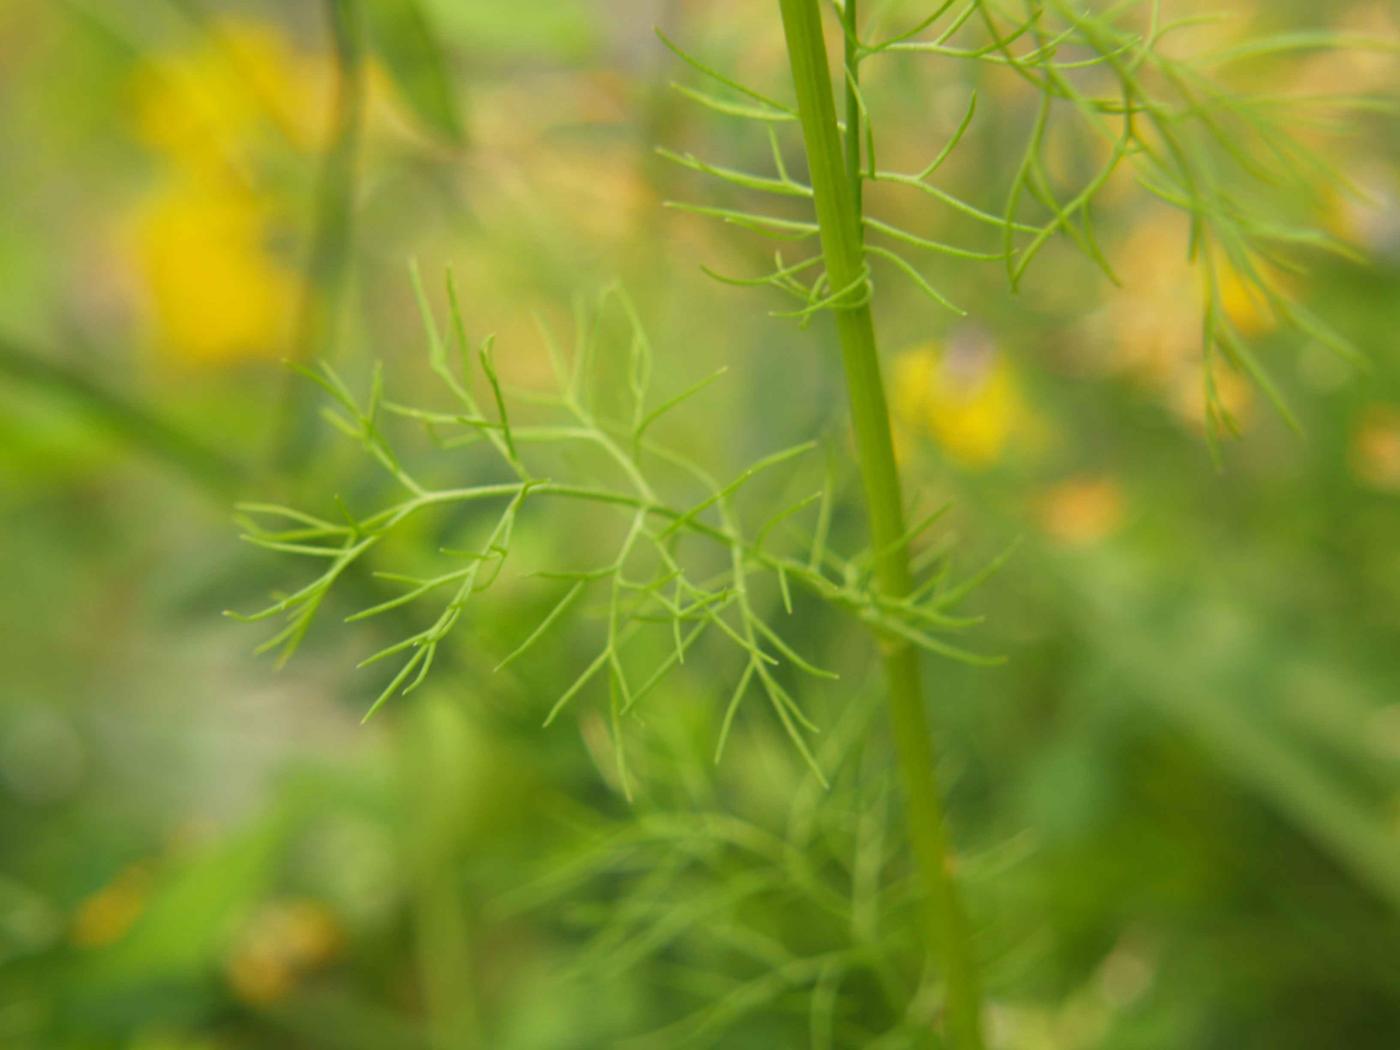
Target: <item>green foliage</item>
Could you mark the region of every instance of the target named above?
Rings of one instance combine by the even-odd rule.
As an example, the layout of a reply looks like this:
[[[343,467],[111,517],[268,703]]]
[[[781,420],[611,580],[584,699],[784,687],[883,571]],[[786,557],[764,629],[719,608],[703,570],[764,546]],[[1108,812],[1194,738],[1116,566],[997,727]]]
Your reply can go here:
[[[798,679],[836,676],[787,640],[796,590],[853,613],[882,645],[907,828],[899,848],[868,841],[869,799],[848,783],[822,835],[780,836],[711,808],[686,819],[653,812],[608,833],[547,883],[550,892],[602,887],[609,906],[576,906],[596,932],[577,966],[595,974],[666,956],[683,939],[691,956],[715,961],[714,972],[682,975],[708,1005],[652,1037],[668,1043],[714,1039],[750,1014],[800,1011],[816,1044],[920,1044],[935,1022],[960,1049],[982,1046],[979,956],[953,874],[915,650],[977,664],[994,663],[946,639],[977,622],[954,609],[986,573],[949,585],[946,557],[910,564],[911,550],[939,513],[907,528],[871,313],[879,273],[898,275],[940,308],[965,317],[933,266],[997,266],[1014,291],[1049,244],[1064,240],[1117,281],[1095,223],[1108,189],[1128,184],[1183,213],[1201,282],[1203,376],[1210,432],[1235,429],[1217,394],[1216,358],[1252,378],[1291,424],[1295,417],[1223,303],[1232,286],[1300,334],[1354,359],[1355,350],[1301,304],[1285,276],[1317,252],[1348,256],[1345,246],[1308,225],[1325,191],[1343,181],[1287,131],[1276,100],[1239,95],[1219,75],[1235,62],[1339,43],[1322,35],[1268,37],[1246,48],[1181,58],[1164,44],[1199,20],[1167,21],[1155,1],[1084,10],[1070,3],[943,2],[916,24],[892,30],[858,14],[854,0],[834,8],[842,34],[845,121],[837,124],[817,2],[784,0],[781,8],[798,104],[745,84],[661,37],[706,86],[677,86],[688,101],[761,134],[772,169],[751,171],[662,147],[660,155],[689,171],[776,202],[770,210],[678,202],[671,205],[804,249],[755,278],[706,272],[725,284],[777,288],[797,305],[778,314],[805,325],[829,311],[837,322],[872,539],[866,551],[843,558],[829,544],[834,485],[794,501],[761,496],[756,520],[740,504],[771,472],[791,473],[811,443],[782,450],[722,477],[658,437],[665,418],[716,378],[659,401],[652,394],[653,350],[629,298],[613,288],[579,318],[569,354],[544,330],[554,372],[554,390],[517,390],[501,380],[491,337],[472,345],[449,280],[453,346],[443,339],[420,284],[430,367],[452,407],[419,407],[390,400],[379,368],[363,400],[328,366],[309,374],[336,402],[325,418],[377,462],[399,497],[366,514],[340,505],[338,519],[267,504],[244,504],[245,539],[269,550],[320,560],[326,567],[315,579],[244,619],[286,621],[262,647],[292,655],[337,583],[422,515],[455,513],[468,545],[439,551],[449,567],[374,572],[399,592],[347,617],[358,623],[447,596],[426,624],[362,661],[398,663],[369,712],[420,687],[481,594],[499,585],[524,520],[541,506],[582,507],[581,533],[614,539],[598,565],[525,567],[554,586],[547,610],[496,667],[521,661],[582,607],[594,613],[596,646],[546,714],[548,726],[592,685],[606,694],[613,781],[634,800],[626,731],[702,640],[738,658],[713,753],[719,760],[745,697],[756,691],[821,786],[869,741],[868,712],[826,757],[812,744],[819,725],[799,700]],[[1016,78],[1026,102],[1013,110],[1011,160],[968,195],[946,188],[941,177],[987,120],[976,89],[924,166],[906,171],[880,164],[882,132],[863,77],[871,65],[931,57],[973,81],[988,71]],[[864,202],[876,186],[912,190],[967,231],[955,237],[869,214]],[[1387,892],[1393,887],[1393,856],[1374,847],[1373,825],[1323,819],[1345,860]],[[449,484],[431,482],[394,435],[416,423],[453,462]],[[1253,773],[1279,795],[1276,755],[1254,750]],[[1296,809],[1300,797],[1346,805],[1315,785],[1284,799]],[[937,981],[907,979],[933,948]],[[915,877],[885,876],[908,848]],[[1052,161],[1057,147],[1080,161],[1067,176]],[[800,128],[808,175],[788,158]],[[904,926],[880,932],[879,916],[899,915]]]
[[[930,652],[971,663],[997,663],[946,638],[977,623],[954,608],[1005,559],[956,582],[941,550],[922,560],[918,588],[900,598],[883,594],[872,585],[873,564],[885,552],[868,549],[843,557],[827,541],[835,493],[831,482],[791,504],[766,507],[747,524],[737,502],[746,489],[815,448],[811,441],[762,457],[725,480],[654,435],[665,417],[708,388],[718,372],[672,397],[651,396],[652,348],[629,299],[618,288],[604,292],[595,310],[580,314],[571,355],[542,327],[557,381],[554,391],[510,390],[498,378],[491,336],[472,348],[450,283],[453,347],[444,342],[415,271],[432,370],[453,405],[447,410],[407,406],[386,398],[382,370],[376,369],[367,398],[359,400],[331,367],[307,373],[336,403],[324,416],[338,431],[360,444],[403,496],[368,515],[339,506],[339,521],[272,504],[241,505],[245,539],[268,550],[314,559],[327,565],[313,580],[242,620],[286,619],[285,625],[259,649],[292,656],[337,581],[410,519],[435,510],[482,504],[494,521],[483,540],[466,550],[442,550],[453,567],[428,576],[377,570],[376,577],[402,591],[347,618],[366,621],[445,592],[449,597],[429,626],[370,655],[360,666],[396,658],[402,663],[365,718],[396,694],[413,692],[426,679],[440,648],[460,622],[471,599],[499,582],[520,517],[537,506],[581,504],[614,512],[623,527],[614,552],[589,568],[531,567],[534,574],[563,586],[550,611],[497,666],[498,670],[525,656],[582,599],[598,597],[604,637],[599,650],[549,708],[547,726],[594,680],[606,683],[619,780],[631,792],[621,730],[663,681],[707,635],[736,651],[741,664],[714,752],[718,760],[739,707],[751,690],[758,691],[819,780],[823,776],[806,738],[818,729],[798,703],[779,668],[818,678],[836,677],[790,645],[778,618],[794,613],[794,590],[843,608],[860,621]],[[443,453],[453,453],[454,472],[501,479],[437,488],[408,466],[389,434],[395,421],[419,424]],[[639,670],[631,652],[653,653],[641,638],[666,638],[663,654]],[[937,521],[942,511],[926,516],[896,542],[907,548]],[[610,404],[599,375],[625,375],[625,394]],[[755,589],[766,581],[780,606],[770,613]]]
[[[1221,81],[1222,72],[1251,60],[1325,48],[1393,49],[1393,44],[1317,32],[1268,35],[1233,48],[1178,57],[1164,45],[1210,18],[1166,18],[1159,0],[1130,0],[1099,9],[1053,0],[1017,4],[946,0],[913,25],[895,30],[862,25],[853,3],[836,7],[845,41],[846,122],[842,125],[852,181],[912,189],[982,234],[973,241],[945,239],[863,213],[865,266],[858,282],[833,289],[818,253],[789,262],[779,250],[769,274],[739,278],[706,271],[727,284],[775,287],[801,304],[784,315],[807,322],[820,310],[857,308],[871,300],[879,265],[908,280],[931,302],[960,316],[967,313],[939,289],[929,265],[997,264],[1016,290],[1034,259],[1055,239],[1066,239],[1096,263],[1110,281],[1118,281],[1095,228],[1096,205],[1110,185],[1126,181],[1183,213],[1190,228],[1188,251],[1201,276],[1203,378],[1212,433],[1238,430],[1218,395],[1214,358],[1251,377],[1295,429],[1297,420],[1272,378],[1222,305],[1222,288],[1231,278],[1244,286],[1244,294],[1299,333],[1354,361],[1360,356],[1348,341],[1299,302],[1285,277],[1300,270],[1306,251],[1352,256],[1352,249],[1314,225],[1320,201],[1349,180],[1337,168],[1300,141],[1293,129],[1336,112],[1375,105],[1376,99],[1333,97],[1299,99],[1242,93]],[[1023,83],[1031,119],[1015,162],[979,181],[980,199],[966,199],[940,186],[936,177],[978,123],[979,93],[970,87],[965,112],[927,163],[917,171],[896,171],[880,165],[876,117],[862,90],[862,74],[870,63],[903,57],[936,59],[969,81],[985,70],[1012,73]],[[789,174],[779,130],[796,122],[796,111],[778,98],[730,78],[662,35],[662,41],[715,90],[676,85],[684,97],[724,117],[761,124],[771,145],[773,173],[741,171],[663,148],[662,156],[742,190],[785,198],[811,199],[812,188]],[[672,203],[769,237],[804,242],[818,235],[816,223],[779,213]],[[1097,165],[1075,183],[1056,176],[1049,154],[1056,139]]]
[[[449,143],[460,145],[464,138],[464,129],[456,87],[432,25],[419,0],[364,0],[367,23],[376,51],[407,102],[421,121]]]
[[[954,874],[993,1041],[1009,1050],[1171,1047],[1390,1050],[1400,1029],[1399,666],[1400,372],[1382,352],[1361,384],[1323,348],[1350,352],[1312,313],[1334,317],[1360,345],[1384,347],[1397,327],[1396,181],[1384,4],[1235,1],[1245,26],[1171,17],[1227,4],[893,0],[806,5],[842,59],[818,175],[799,149],[805,107],[778,67],[779,4],[661,4],[673,57],[608,0],[258,2],[67,0],[0,6],[0,119],[14,148],[1,168],[0,597],[0,1047],[28,1050],[280,1047],[958,1046],[953,970],[928,925],[927,818],[904,770],[948,793],[948,845],[933,868]],[[813,322],[849,329],[872,310],[903,382],[974,380],[988,362],[1014,386],[1020,420],[994,463],[941,460],[946,431],[901,403],[898,466],[920,494],[905,502],[891,468],[873,488],[889,520],[955,501],[876,542],[865,538],[855,474],[870,458],[844,435],[836,346],[799,334]],[[216,332],[268,276],[303,304],[257,356],[226,363],[158,356],[141,318],[155,284],[121,231],[182,200],[192,181],[223,189],[173,226],[162,259],[192,275],[179,299]],[[468,341],[454,299],[425,311],[428,368],[402,359],[405,320],[383,274],[410,246],[469,267],[473,307],[510,338]],[[1237,405],[1243,442],[1225,475],[1202,470],[1195,406],[1177,383],[1196,363],[1179,318],[1200,323],[1208,396]],[[130,132],[132,76],[171,77],[160,98],[177,132],[211,106],[196,176]],[[620,272],[642,310],[614,287],[582,308],[554,368],[511,323],[599,272]],[[1113,248],[1138,223],[1160,251],[1158,218],[1171,212],[1197,263],[1198,302],[1177,284],[1180,268]],[[886,719],[880,661],[906,643],[950,658],[895,669],[937,731]],[[275,477],[252,455],[277,420],[319,428],[320,389],[339,443],[302,446]],[[281,675],[246,659],[248,631],[216,620],[296,575],[254,618],[275,650],[314,649]],[[1015,570],[988,581],[965,616],[948,551],[994,552],[1020,534]],[[706,224],[630,206],[704,181],[685,209],[760,235],[718,245]],[[846,263],[828,275],[820,195],[844,174]],[[383,134],[366,91],[380,66],[421,135]],[[717,280],[763,289],[795,325],[770,324],[695,273],[697,255]],[[1230,367],[1292,403],[1307,443],[1282,433]],[[245,252],[221,250],[227,208],[263,214]],[[284,494],[240,509],[252,551],[230,541],[232,492]],[[878,567],[914,559],[914,597],[882,587]],[[460,100],[479,87],[479,138],[459,150]],[[290,378],[308,401],[278,405],[284,352],[316,379]],[[248,76],[225,68],[244,39],[267,51]],[[379,662],[361,677],[337,672],[351,647]],[[966,639],[1013,657],[988,673]],[[900,753],[910,739],[939,742],[939,759]],[[856,400],[880,417],[868,371]],[[309,115],[296,91],[330,86]]]

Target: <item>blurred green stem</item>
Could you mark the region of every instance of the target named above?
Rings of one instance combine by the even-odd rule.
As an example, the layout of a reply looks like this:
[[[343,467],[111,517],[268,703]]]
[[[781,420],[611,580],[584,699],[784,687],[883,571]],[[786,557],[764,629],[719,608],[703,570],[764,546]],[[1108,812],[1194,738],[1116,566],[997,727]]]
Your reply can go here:
[[[0,337],[0,375],[39,389],[72,403],[85,414],[144,452],[176,469],[185,476],[223,498],[233,491],[244,476],[244,468],[153,413],[145,407],[69,366]]]
[[[850,162],[839,132],[818,0],[779,0],[831,292],[840,297],[835,312],[859,464],[864,485],[878,587],[891,597],[900,598],[911,589],[901,488],[868,297],[868,283],[862,245],[862,217],[846,165]],[[917,653],[909,643],[888,636],[880,638],[888,680],[891,723],[905,795],[908,828],[921,882],[928,943],[938,951],[947,991],[947,1030],[957,1050],[981,1050],[980,991],[968,924],[952,872],[941,798],[936,784],[931,733],[923,704],[921,670]],[[858,151],[859,127],[854,123],[847,127],[847,144]]]
[[[483,1045],[477,1006],[471,923],[466,910],[461,866],[471,846],[470,788],[465,779],[468,765],[462,761],[471,729],[461,711],[444,697],[433,697],[416,706],[411,720],[402,736],[402,773],[407,817],[404,830],[414,889],[413,912],[415,950],[431,1050],[472,1050]]]
[[[359,0],[325,0],[325,10],[335,58],[336,81],[329,140],[322,158],[315,191],[312,236],[291,354],[293,361],[303,365],[328,354],[334,339],[350,261],[353,207],[366,99],[364,34]],[[293,471],[304,465],[313,450],[318,427],[312,407],[315,401],[311,386],[295,375],[287,386],[278,452],[280,467]]]

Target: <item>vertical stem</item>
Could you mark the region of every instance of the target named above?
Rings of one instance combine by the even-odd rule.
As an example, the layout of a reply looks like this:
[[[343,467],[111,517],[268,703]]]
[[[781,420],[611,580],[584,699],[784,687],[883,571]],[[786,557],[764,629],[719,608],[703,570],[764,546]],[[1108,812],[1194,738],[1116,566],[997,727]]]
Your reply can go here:
[[[359,7],[361,0],[325,0],[325,12],[335,60],[335,91],[328,142],[320,164],[314,196],[313,226],[291,356],[296,363],[306,364],[327,353],[333,340],[351,252],[353,204],[365,106],[366,82],[364,47]],[[315,413],[310,410],[310,386],[298,375],[291,380],[286,397],[278,454],[282,468],[296,469],[311,455],[317,430]]]
[[[842,10],[844,51],[843,60],[845,75],[845,116],[846,122],[845,149],[847,182],[853,199],[854,212],[858,216],[863,215],[863,184],[861,178],[861,153],[862,119],[859,95],[859,63],[857,27],[858,11],[857,0],[845,0]]]
[[[902,498],[871,313],[862,291],[865,270],[861,214],[846,170],[822,28],[819,0],[779,0],[831,292],[850,290],[845,304],[838,303],[835,315],[873,546],[877,587],[896,598],[911,590]],[[941,800],[935,780],[932,738],[923,703],[920,664],[916,650],[904,640],[880,638],[888,682],[891,723],[904,790],[909,833],[921,882],[928,941],[939,955],[947,991],[947,1029],[957,1050],[981,1050],[980,994],[968,923],[951,869]]]
[[[466,807],[472,795],[464,778],[464,749],[469,746],[471,727],[459,709],[440,697],[416,705],[403,738],[401,775],[407,816],[403,828],[412,896],[414,949],[426,1016],[427,1050],[474,1050],[484,1045],[478,1010],[478,969],[474,958],[472,921],[461,883],[463,859],[472,846],[471,814]]]

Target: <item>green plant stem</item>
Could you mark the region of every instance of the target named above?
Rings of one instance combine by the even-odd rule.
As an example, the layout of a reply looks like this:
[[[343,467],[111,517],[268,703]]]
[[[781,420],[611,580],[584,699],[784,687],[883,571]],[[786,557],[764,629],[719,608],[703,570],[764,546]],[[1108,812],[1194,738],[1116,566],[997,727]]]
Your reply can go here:
[[[858,9],[857,0],[845,0],[842,10],[844,48],[843,63],[846,80],[845,87],[845,106],[846,128],[845,144],[846,176],[852,199],[852,204],[856,215],[863,215],[863,186],[861,178],[861,136],[862,120],[859,94],[859,61],[857,27]]]
[[[45,392],[74,405],[80,412],[158,461],[163,462],[222,500],[237,490],[245,479],[245,468],[137,402],[68,365],[0,337],[0,376]]]
[[[301,365],[327,356],[333,342],[351,254],[353,205],[364,119],[366,88],[364,43],[359,0],[325,0],[325,10],[335,58],[336,82],[329,141],[321,161],[315,190],[311,242],[290,357]],[[289,379],[277,453],[281,468],[296,471],[312,454],[319,427],[309,386],[297,377]]]
[[[887,595],[898,599],[911,590],[902,497],[871,312],[862,289],[866,279],[860,215],[846,171],[822,29],[819,0],[779,0],[827,271],[831,290],[853,289],[846,303],[837,305],[836,322],[873,545],[877,586]],[[981,1050],[980,991],[967,920],[952,872],[942,804],[935,780],[933,742],[923,703],[919,654],[905,641],[885,636],[881,641],[888,682],[891,723],[905,795],[908,828],[921,882],[929,944],[938,950],[947,991],[947,1030],[958,1050]]]

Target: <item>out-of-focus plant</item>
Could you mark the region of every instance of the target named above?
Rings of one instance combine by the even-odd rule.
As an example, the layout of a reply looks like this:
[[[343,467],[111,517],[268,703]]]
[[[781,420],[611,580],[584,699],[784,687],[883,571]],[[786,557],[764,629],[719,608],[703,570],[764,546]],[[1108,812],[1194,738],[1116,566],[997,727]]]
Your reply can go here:
[[[328,84],[325,66],[315,57],[297,53],[272,26],[233,20],[212,22],[193,45],[147,57],[133,80],[134,120],[140,138],[160,160],[160,173],[128,222],[137,272],[147,298],[157,340],[173,357],[214,365],[251,356],[284,356],[301,287],[295,259],[280,257],[275,246],[290,219],[285,201],[280,211],[265,188],[270,160],[282,149],[310,154],[322,134],[320,98]]]
[[[462,141],[462,118],[438,46],[415,0],[330,0],[324,6],[329,49],[301,51],[273,24],[246,18],[199,16],[193,38],[143,59],[132,84],[134,125],[140,138],[160,160],[159,176],[128,222],[133,252],[159,342],[177,357],[214,364],[260,355],[306,359],[328,354],[352,237],[350,221],[373,81],[392,88],[421,124],[447,143]],[[299,226],[285,168],[317,160],[305,262],[288,255],[282,245]]]
[[[893,1043],[943,1038],[962,1050],[984,1045],[978,951],[962,901],[937,783],[920,654],[988,663],[945,637],[974,623],[952,609],[983,576],[950,585],[942,550],[921,554],[918,542],[939,516],[908,524],[876,334],[877,275],[904,278],[939,308],[963,314],[927,264],[1000,269],[1014,289],[1049,244],[1068,242],[1115,279],[1095,223],[1103,194],[1134,186],[1181,213],[1198,287],[1204,413],[1210,435],[1236,429],[1221,373],[1248,376],[1291,422],[1292,414],[1249,338],[1276,324],[1351,357],[1352,347],[1301,303],[1289,278],[1311,252],[1349,253],[1349,247],[1308,222],[1343,177],[1293,138],[1285,122],[1300,101],[1236,93],[1220,79],[1233,64],[1339,45],[1329,34],[1266,35],[1219,51],[1191,53],[1170,45],[1201,19],[1171,19],[1158,1],[1085,8],[1056,0],[1023,4],[946,0],[903,27],[860,11],[855,0],[832,5],[843,58],[834,83],[820,0],[779,0],[794,103],[745,84],[665,40],[706,84],[679,90],[707,110],[758,128],[772,162],[765,173],[666,150],[679,165],[776,202],[769,211],[709,203],[678,206],[809,250],[794,258],[776,252],[773,270],[756,277],[715,276],[729,284],[774,288],[796,300],[788,315],[803,324],[829,313],[839,340],[870,543],[862,553],[840,556],[827,539],[841,493],[830,485],[796,502],[768,500],[751,522],[739,499],[810,446],[799,444],[722,477],[655,437],[659,421],[709,383],[657,401],[651,394],[652,349],[627,297],[609,292],[597,311],[581,315],[571,356],[546,332],[557,380],[554,391],[517,390],[500,381],[491,339],[472,345],[449,283],[455,347],[449,351],[420,287],[431,365],[451,400],[446,409],[393,402],[379,372],[360,398],[328,366],[312,376],[336,402],[327,417],[387,472],[399,495],[379,510],[320,513],[257,503],[243,507],[247,538],[264,547],[324,563],[321,574],[249,618],[286,620],[264,647],[293,652],[337,581],[371,552],[389,548],[425,514],[478,504],[493,508],[479,528],[467,517],[465,545],[440,550],[449,567],[410,553],[410,571],[380,574],[401,592],[350,617],[364,620],[444,595],[429,623],[365,661],[398,660],[397,670],[370,710],[422,683],[475,596],[498,583],[524,517],[542,507],[581,506],[579,565],[543,567],[558,591],[550,609],[500,666],[526,656],[572,612],[594,600],[601,641],[546,717],[551,722],[591,684],[606,697],[614,781],[631,798],[626,728],[644,714],[664,680],[706,639],[738,653],[715,753],[721,751],[744,696],[758,690],[820,783],[826,779],[791,672],[829,679],[822,661],[790,645],[777,624],[800,590],[853,613],[869,628],[885,666],[891,730],[906,820],[921,951],[935,960],[939,985],[923,981],[909,956],[880,950],[881,933],[852,920],[850,946],[806,955],[775,947],[772,973],[723,996],[689,1034],[711,1033],[745,1010],[805,990],[813,1017],[832,1016],[846,976],[861,971],[896,1004],[883,1037]],[[903,59],[1014,76],[1026,101],[998,100],[997,122],[1010,122],[1020,139],[1004,169],[980,173],[976,197],[953,194],[938,176],[979,125],[977,93],[921,169],[887,168],[865,77],[873,65]],[[1018,404],[1011,378],[994,369],[983,377],[982,404],[964,416],[935,384],[928,360],[901,367],[899,397],[941,417],[932,429],[952,455],[976,461],[1000,455]],[[664,900],[690,879],[689,853],[674,859],[675,840],[775,855],[781,880],[796,879],[820,910],[829,888],[781,843],[756,842],[737,826],[682,828],[662,824],[639,833],[642,852],[656,851],[653,887]],[[1116,489],[1099,484],[1062,493],[1045,510],[1053,532],[1071,540],[1112,529],[1119,511]],[[391,435],[404,422],[421,425],[444,450],[480,454],[469,481],[430,482]],[[968,236],[931,235],[879,217],[875,189],[907,188],[964,222]],[[663,924],[698,925],[675,908],[629,942],[631,952],[664,945]],[[598,512],[616,514],[615,541],[604,542]],[[714,906],[735,905],[743,886],[725,885]],[[608,919],[602,941],[628,926],[630,912]],[[868,879],[878,885],[886,866],[883,848]],[[849,744],[868,738],[865,720]]]
[[[422,409],[387,400],[378,370],[367,398],[360,401],[329,365],[310,375],[336,402],[325,418],[360,443],[402,491],[403,498],[364,518],[343,509],[339,522],[277,505],[242,504],[247,539],[269,549],[324,560],[328,567],[310,583],[244,620],[286,619],[284,627],[261,647],[289,657],[296,650],[335,581],[393,532],[418,515],[463,504],[488,503],[501,508],[493,526],[472,549],[442,551],[457,566],[432,575],[381,574],[403,593],[349,617],[352,622],[380,616],[439,592],[450,596],[432,625],[371,655],[364,664],[397,657],[400,667],[365,717],[397,693],[410,692],[426,678],[441,645],[464,614],[469,599],[493,586],[511,552],[517,521],[537,505],[580,504],[616,510],[624,523],[616,547],[598,565],[548,568],[542,574],[559,582],[562,593],[536,629],[496,666],[498,670],[524,657],[573,605],[594,594],[601,596],[605,635],[601,648],[550,709],[547,725],[594,679],[607,683],[618,783],[631,794],[622,726],[706,633],[738,648],[743,669],[730,698],[715,756],[722,752],[729,727],[750,686],[761,692],[819,781],[823,775],[805,739],[816,728],[772,669],[784,663],[817,678],[835,678],[791,647],[754,597],[758,577],[769,577],[786,613],[792,613],[795,588],[845,607],[878,629],[932,652],[975,662],[986,660],[939,637],[972,624],[951,610],[981,579],[980,575],[951,584],[944,571],[933,573],[917,592],[890,599],[873,587],[874,549],[843,558],[826,541],[834,494],[830,485],[792,504],[768,508],[764,519],[745,525],[736,502],[743,488],[815,447],[810,441],[763,458],[724,481],[690,456],[653,438],[653,427],[719,376],[660,400],[649,393],[653,350],[629,300],[617,289],[604,295],[595,312],[581,313],[577,342],[568,355],[546,330],[558,387],[552,391],[508,391],[496,373],[493,339],[470,346],[454,291],[450,286],[455,353],[443,342],[420,284],[432,368],[456,404],[448,409]],[[420,424],[446,449],[471,448],[487,457],[473,471],[505,478],[466,486],[436,487],[409,469],[388,435],[395,419]],[[623,404],[611,405],[597,381],[609,343],[605,322],[624,321],[623,360],[612,363],[626,378]],[[667,640],[669,650],[650,668],[632,666],[638,636],[649,631]],[[556,480],[559,448],[575,457],[591,451],[595,462],[569,464],[570,480]],[[813,522],[800,550],[792,550],[793,521],[805,513]],[[899,540],[906,544],[936,522],[936,512]],[[478,372],[487,390],[482,398],[472,389]]]

